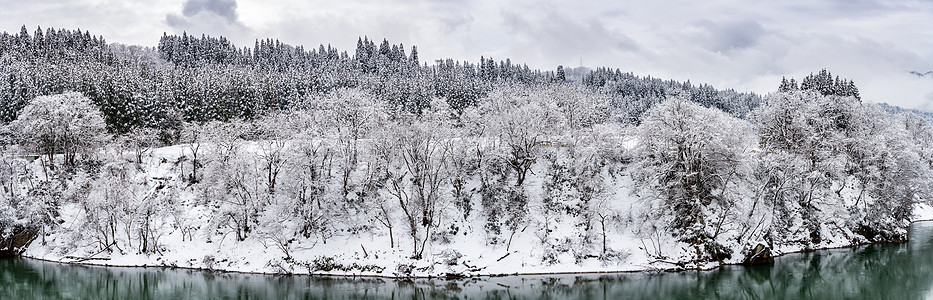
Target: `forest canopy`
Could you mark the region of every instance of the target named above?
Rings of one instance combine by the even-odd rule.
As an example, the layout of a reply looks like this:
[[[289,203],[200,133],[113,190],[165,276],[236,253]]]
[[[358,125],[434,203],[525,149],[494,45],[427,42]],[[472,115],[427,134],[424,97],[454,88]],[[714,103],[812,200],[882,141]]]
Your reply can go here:
[[[268,112],[306,108],[336,90],[356,88],[383,100],[391,111],[420,114],[436,98],[443,99],[458,114],[497,88],[508,86],[542,86],[569,83],[555,71],[532,70],[526,65],[481,56],[477,63],[438,58],[431,65],[419,59],[417,48],[360,38],[352,54],[323,44],[317,47],[292,46],[273,39],[257,40],[252,47],[240,47],[221,37],[164,34],[155,48],[106,43],[105,38],[92,35],[88,31],[37,28],[32,34],[24,27],[18,34],[0,33],[0,104],[0,121],[5,123],[14,120],[22,108],[34,97],[72,91],[82,93],[102,110],[109,132],[123,134],[134,128],[147,127],[163,131],[167,142],[176,141],[180,122],[250,120]],[[615,117],[625,122],[636,122],[647,108],[672,95],[682,95],[705,106],[713,106],[738,116],[744,116],[760,103],[760,96],[728,90],[717,90],[707,85],[695,85],[644,77],[606,68],[597,68],[576,79],[583,87],[609,96],[606,104],[616,108]]]

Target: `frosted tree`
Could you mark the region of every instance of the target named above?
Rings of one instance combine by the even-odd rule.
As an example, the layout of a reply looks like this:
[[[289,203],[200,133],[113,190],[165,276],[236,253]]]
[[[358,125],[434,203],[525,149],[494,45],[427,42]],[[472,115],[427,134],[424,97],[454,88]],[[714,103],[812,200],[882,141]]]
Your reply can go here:
[[[340,172],[344,199],[348,200],[351,191],[355,188],[351,177],[359,162],[359,141],[368,135],[374,128],[386,122],[387,116],[384,104],[365,92],[353,89],[338,91],[324,99],[320,111],[324,112],[332,123],[327,124],[329,130],[334,132],[340,151],[338,168]]]
[[[102,174],[96,178],[86,177],[76,181],[81,182],[84,178],[87,182],[71,193],[73,199],[76,199],[83,211],[82,225],[72,230],[90,235],[95,241],[99,251],[127,253],[133,243],[131,226],[135,218],[135,207],[132,207],[132,199],[136,198],[136,186],[131,180],[131,170],[119,164],[110,164],[104,168]]]
[[[536,161],[540,146],[549,138],[551,127],[563,123],[563,117],[558,110],[556,102],[551,98],[541,94],[521,89],[502,89],[492,92],[488,98],[484,99],[478,109],[486,125],[482,126],[491,134],[495,134],[509,155],[507,159],[508,166],[515,171],[515,186],[522,186],[531,168]]]
[[[296,115],[308,126],[297,136],[295,149],[293,175],[289,177],[295,200],[293,211],[299,225],[299,233],[307,239],[313,235],[319,236],[325,242],[330,233],[330,218],[338,209],[333,202],[337,200],[328,190],[333,177],[332,172],[332,161],[338,149],[329,139],[322,139],[322,131],[331,130],[322,125],[324,120],[315,119],[315,114],[309,113]]]
[[[586,128],[599,123],[605,122],[609,116],[609,98],[600,93],[596,93],[573,86],[558,85],[547,88],[542,97],[546,97],[554,100],[566,123],[566,127],[572,133],[577,130],[582,128]]]
[[[542,145],[547,144],[554,127],[564,123],[555,100],[543,93],[530,89],[503,87],[491,92],[488,97],[481,99],[478,108],[465,110],[461,117],[465,129],[472,134],[480,136],[481,140],[476,146],[474,168],[481,184],[480,189],[481,201],[486,219],[485,230],[492,235],[488,243],[498,243],[504,230],[509,230],[508,242],[528,221],[528,205],[530,198],[526,189],[525,180],[542,153]]]
[[[243,146],[244,142],[244,138],[247,134],[249,124],[243,122],[235,121],[225,122],[213,121],[206,123],[202,130],[206,131],[206,135],[205,140],[210,144],[213,154],[217,157],[220,164],[224,166],[230,162],[231,158],[236,156]]]
[[[300,129],[294,127],[292,122],[293,116],[289,114],[274,114],[255,121],[259,125],[260,137],[263,140],[257,141],[259,150],[257,154],[260,162],[261,162],[267,189],[269,194],[274,194],[279,176],[289,165],[289,160],[292,152],[288,146],[288,140],[292,138]]]
[[[158,143],[157,136],[158,132],[154,129],[150,128],[137,128],[132,130],[120,138],[121,141],[132,153],[137,165],[143,164],[143,157],[149,154],[152,149],[156,147]]]
[[[637,156],[639,167],[635,175],[638,184],[652,196],[647,199],[659,202],[650,203],[649,214],[664,214],[669,211],[671,218],[668,227],[680,241],[688,243],[695,253],[694,259],[699,262],[725,259],[731,257],[731,253],[716,240],[714,223],[710,216],[715,214],[715,210],[728,209],[733,201],[722,192],[731,187],[729,179],[733,176],[747,146],[750,126],[720,111],[703,107],[685,100],[674,98],[661,103],[647,112],[643,123],[639,126]]]
[[[929,129],[916,128],[911,115],[907,114],[896,115],[885,112],[874,106],[862,106],[850,122],[853,131],[849,134],[847,151],[849,158],[846,173],[854,175],[858,182],[857,188],[859,192],[852,205],[850,211],[855,212],[850,220],[853,231],[872,241],[898,241],[907,239],[907,229],[912,216],[914,204],[932,196],[933,187],[930,183],[933,173],[929,160],[924,158],[925,148],[929,148],[929,140],[922,137],[929,134]]]
[[[398,208],[402,211],[412,245],[412,257],[418,259],[422,257],[426,245],[435,229],[441,224],[441,210],[447,200],[443,192],[445,182],[448,174],[446,170],[450,150],[444,142],[449,136],[444,135],[445,129],[442,122],[429,119],[411,125],[398,124],[394,133],[395,139],[383,143],[394,147],[385,147],[382,155],[390,162],[388,170],[389,179],[387,190],[398,203]]]
[[[473,137],[455,138],[447,141],[447,146],[450,150],[449,169],[449,182],[451,186],[451,191],[454,204],[460,212],[461,220],[466,222],[473,211],[473,207],[472,198],[473,194],[468,188],[469,182],[473,179],[478,167],[476,159],[474,157],[475,153],[480,146],[480,142]]]
[[[848,159],[847,150],[847,137],[858,130],[856,119],[859,104],[856,99],[823,96],[811,91],[794,91],[787,93],[779,93],[768,96],[765,104],[755,112],[753,118],[757,126],[764,154],[762,161],[767,172],[759,174],[765,182],[763,195],[775,210],[770,239],[777,242],[788,240],[804,241],[808,244],[820,244],[822,237],[817,204],[832,199],[838,199],[843,183],[836,189],[832,189],[834,182],[841,183],[846,175],[844,167]],[[798,237],[792,233],[803,234]]]
[[[62,201],[62,186],[59,181],[38,181],[27,161],[19,156],[22,150],[17,146],[5,146],[0,149],[2,156],[0,163],[0,201],[0,238],[6,241],[31,236],[39,233],[43,244],[45,244],[45,233],[50,229],[56,228],[60,219],[59,209]],[[13,246],[11,244],[0,246],[0,251],[7,250],[13,251],[19,249],[2,249]]]
[[[206,130],[205,125],[197,123],[185,123],[185,124],[181,133],[182,139],[185,143],[185,146],[182,151],[181,159],[186,160],[188,156],[184,154],[185,150],[191,154],[191,173],[187,176],[186,180],[191,183],[197,183],[200,179],[198,174],[198,170],[204,164],[199,158],[199,154],[201,154],[202,146],[205,139]],[[182,174],[184,177],[184,169],[182,169]]]
[[[203,188],[207,190],[202,193],[205,202],[213,204],[216,210],[211,221],[211,227],[226,230],[225,234],[234,233],[237,241],[244,241],[253,230],[257,221],[256,219],[263,207],[269,203],[270,198],[264,176],[259,159],[249,153],[241,152],[231,157],[227,167],[219,168],[210,173],[210,177],[204,177]]]
[[[88,98],[79,93],[72,92],[58,95],[36,97],[25,107],[15,121],[9,125],[16,136],[22,141],[30,145],[39,152],[44,154],[51,168],[55,169],[55,154],[62,154],[64,158],[63,164],[69,167],[76,166],[78,152],[91,151],[102,142],[105,131],[105,124],[100,112],[91,102]]]

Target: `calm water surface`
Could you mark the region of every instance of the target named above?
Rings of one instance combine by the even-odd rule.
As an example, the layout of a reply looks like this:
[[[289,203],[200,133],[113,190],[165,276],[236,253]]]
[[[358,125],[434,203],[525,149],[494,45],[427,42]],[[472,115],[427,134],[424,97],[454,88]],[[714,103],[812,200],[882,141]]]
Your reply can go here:
[[[750,267],[730,266],[708,272],[646,273],[610,275],[524,276],[455,280],[402,280],[380,279],[316,278],[305,276],[272,276],[145,268],[111,268],[76,266],[25,259],[0,259],[0,299],[918,299],[933,298],[933,222],[920,222],[911,227],[909,243],[868,246],[850,249],[839,249],[787,255],[777,259],[775,265]]]

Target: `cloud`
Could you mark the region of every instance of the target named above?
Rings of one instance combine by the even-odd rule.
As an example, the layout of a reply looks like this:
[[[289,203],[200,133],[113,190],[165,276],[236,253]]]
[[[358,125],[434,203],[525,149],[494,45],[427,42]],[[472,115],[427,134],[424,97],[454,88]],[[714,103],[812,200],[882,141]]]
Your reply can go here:
[[[245,41],[252,37],[250,36],[251,30],[239,20],[236,0],[186,0],[182,6],[181,15],[174,13],[168,13],[165,17],[165,22],[169,27],[174,28],[176,32],[185,31],[191,34],[203,33],[213,35],[222,35],[235,40]]]
[[[756,44],[761,36],[766,33],[763,27],[757,22],[748,20],[734,21],[713,21],[704,19],[694,23],[695,30],[691,32],[696,35],[689,37],[698,43],[703,45],[711,51],[723,53],[750,48]]]
[[[447,16],[441,18],[442,27],[446,33],[452,33],[462,28],[467,27],[475,20],[471,15],[455,15],[453,16]],[[440,1],[446,1],[442,0]]]
[[[182,12],[184,16],[191,17],[203,11],[206,11],[222,17],[231,22],[238,22],[237,11],[236,13],[237,4],[235,0],[189,0],[184,3]]]
[[[570,16],[551,11],[538,17],[515,13],[510,11],[502,11],[501,16],[503,24],[509,33],[513,34],[512,53],[524,53],[524,58],[513,57],[513,60],[535,59],[544,61],[575,62],[582,57],[590,57],[602,55],[608,52],[624,52],[635,53],[641,51],[641,46],[635,40],[623,33],[610,29],[601,21],[597,19],[575,19]],[[555,67],[556,63],[548,67]]]

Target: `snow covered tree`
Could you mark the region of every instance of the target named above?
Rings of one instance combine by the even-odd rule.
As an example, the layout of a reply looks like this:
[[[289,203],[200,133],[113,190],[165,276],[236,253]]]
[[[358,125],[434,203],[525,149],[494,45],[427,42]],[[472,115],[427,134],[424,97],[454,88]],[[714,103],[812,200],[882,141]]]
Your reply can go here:
[[[323,100],[318,110],[326,115],[326,119],[331,121],[325,125],[329,135],[334,135],[339,150],[334,158],[339,159],[336,169],[339,169],[344,201],[349,199],[351,191],[355,188],[352,176],[359,162],[360,140],[368,136],[372,130],[385,123],[388,117],[384,104],[366,92],[356,89],[337,90]]]
[[[845,172],[856,178],[858,183],[856,188],[859,192],[850,209],[852,218],[850,222],[853,231],[874,242],[895,241],[905,240],[914,205],[923,199],[930,199],[933,191],[932,179],[933,173],[929,160],[924,159],[924,151],[929,141],[911,132],[913,126],[910,114],[892,114],[873,106],[863,105],[850,120],[850,132],[846,141],[848,158]]]
[[[203,203],[210,204],[214,211],[209,227],[219,229],[225,234],[234,233],[237,241],[243,241],[254,231],[258,217],[271,200],[265,176],[260,158],[248,152],[241,150],[231,156],[227,164],[223,166],[216,164],[209,164],[210,172],[204,172],[203,180],[198,183],[201,190],[198,195]]]
[[[823,69],[816,74],[810,74],[802,79],[800,85],[800,90],[807,90],[815,92],[825,96],[836,95],[834,96],[851,97],[861,101],[858,89],[852,80],[841,79],[837,76],[834,78],[831,72]],[[788,86],[793,86],[793,89],[779,89],[779,92],[785,92],[797,89],[792,79],[788,84],[782,83],[781,87]]]
[[[658,201],[651,204],[649,210],[654,214],[670,214],[669,228],[680,241],[687,243],[695,250],[695,261],[700,262],[727,259],[733,254],[716,240],[714,222],[709,217],[717,210],[728,209],[732,200],[724,190],[732,188],[730,181],[742,160],[750,135],[749,124],[714,109],[705,108],[682,99],[674,98],[657,105],[647,112],[643,123],[639,126],[637,156],[639,167],[635,176],[641,187],[657,198],[649,197],[648,201]]]
[[[23,110],[17,118],[9,126],[19,139],[45,155],[51,169],[55,168],[55,155],[60,153],[64,155],[63,166],[72,167],[77,164],[77,154],[83,151],[91,151],[102,142],[105,131],[105,124],[100,112],[91,102],[88,98],[79,93],[71,92],[57,95],[36,97]]]
[[[16,146],[5,146],[0,149],[0,190],[0,241],[4,241],[0,248],[0,252],[16,253],[25,249],[15,249],[14,244],[31,241],[37,237],[41,237],[41,242],[45,244],[45,234],[50,230],[55,229],[61,220],[59,210],[62,203],[62,186],[60,181],[53,180],[37,181],[28,161],[20,156],[20,149]]]
[[[222,166],[226,166],[230,162],[231,158],[236,157],[243,146],[244,142],[244,138],[248,135],[248,128],[249,124],[236,121],[225,122],[213,121],[204,125],[201,130],[205,130],[205,140],[211,147],[212,152]]]
[[[506,161],[509,167],[514,170],[516,186],[522,186],[529,172],[536,161],[541,144],[545,143],[553,129],[564,122],[555,100],[543,93],[521,89],[514,89],[504,88],[493,91],[487,98],[483,99],[478,110],[482,116],[483,128],[496,136],[509,155]]]
[[[82,183],[69,193],[71,198],[76,200],[82,209],[84,223],[72,230],[86,234],[93,238],[99,251],[126,253],[132,242],[127,221],[132,221],[134,212],[130,206],[130,199],[135,197],[135,185],[130,182],[128,169],[118,164],[114,164],[105,167],[99,177],[95,178],[86,175],[78,178],[77,182]]]
[[[132,152],[137,165],[141,165],[143,162],[143,157],[151,152],[152,149],[156,147],[158,143],[157,136],[158,132],[154,129],[150,128],[137,128],[132,130],[120,138],[121,142]]]
[[[776,212],[770,239],[778,244],[790,240],[802,242],[806,245],[819,244],[822,239],[818,203],[838,198],[838,190],[831,189],[834,183],[843,182],[847,157],[847,136],[857,130],[858,103],[855,99],[823,96],[812,91],[795,91],[787,93],[779,93],[768,96],[766,103],[754,113],[764,155],[762,161],[766,166],[764,194]],[[791,236],[797,232],[802,236]]]
[[[84,186],[75,187],[71,194],[82,209],[84,223],[80,226],[71,228],[75,234],[91,233],[101,251],[128,253],[156,253],[161,251],[160,238],[168,231],[166,218],[174,207],[173,199],[164,195],[164,185],[158,181],[150,185],[144,176],[140,176],[136,165],[114,155],[115,159],[109,159],[102,165],[100,174],[91,174],[78,182],[88,180]],[[118,147],[115,151],[122,151]]]
[[[440,226],[441,218],[441,210],[447,203],[446,195],[443,193],[448,175],[447,168],[450,150],[445,140],[450,137],[444,134],[448,131],[442,120],[432,120],[428,114],[422,121],[411,125],[398,124],[391,140],[381,142],[391,147],[384,147],[382,155],[389,163],[388,171],[389,179],[387,190],[395,199],[403,214],[412,243],[412,258],[420,259],[434,230]]]
[[[544,93],[538,97],[545,97],[554,100],[558,108],[563,117],[566,127],[572,134],[579,129],[583,128],[587,128],[595,124],[605,122],[609,116],[609,99],[603,94],[597,93],[574,86],[557,85],[546,88]]]
[[[198,171],[204,163],[199,158],[199,154],[201,154],[202,146],[207,134],[205,125],[197,123],[186,123],[181,133],[182,139],[186,144],[183,150],[182,161],[187,160],[187,156],[183,154],[186,148],[191,155],[191,173],[187,175],[184,174],[184,169],[182,169],[183,176],[186,176],[186,180],[191,183],[197,183],[200,179]],[[185,168],[183,164],[181,168]]]
[[[280,173],[285,172],[289,165],[288,161],[291,157],[292,152],[288,145],[288,141],[294,137],[300,129],[292,127],[293,115],[280,113],[267,116],[257,120],[260,141],[257,141],[259,150],[257,154],[260,162],[261,162],[268,194],[274,194]]]
[[[789,81],[786,77],[782,77],[782,80],[779,86],[778,91],[781,92],[788,92],[793,91],[798,89],[796,82],[792,77]]]

